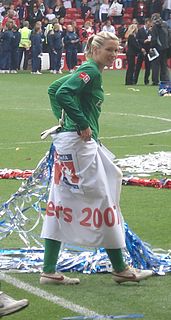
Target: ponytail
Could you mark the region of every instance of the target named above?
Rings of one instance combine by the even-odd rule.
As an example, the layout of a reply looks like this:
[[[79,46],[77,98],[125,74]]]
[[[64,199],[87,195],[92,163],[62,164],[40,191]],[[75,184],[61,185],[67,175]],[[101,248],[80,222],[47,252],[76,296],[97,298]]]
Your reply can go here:
[[[91,58],[93,53],[93,48],[95,47],[99,48],[103,46],[105,40],[114,40],[119,42],[119,40],[117,36],[109,32],[102,31],[98,33],[94,35],[93,35],[88,39],[86,47],[84,52],[87,58]]]

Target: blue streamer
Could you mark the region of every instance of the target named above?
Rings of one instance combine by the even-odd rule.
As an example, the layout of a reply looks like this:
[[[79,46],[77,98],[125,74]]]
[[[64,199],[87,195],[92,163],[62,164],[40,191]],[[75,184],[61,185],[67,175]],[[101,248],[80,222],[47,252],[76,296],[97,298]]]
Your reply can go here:
[[[33,240],[40,248],[44,247],[32,232],[37,227],[39,223],[43,222],[44,213],[49,192],[49,184],[51,180],[54,161],[54,153],[55,149],[52,143],[49,152],[41,160],[32,174],[27,181],[24,182],[16,193],[12,195],[10,199],[0,206],[0,240],[5,238],[13,232],[17,232],[28,248],[32,246],[30,244]],[[158,250],[157,252],[148,244],[144,242],[125,224],[126,245],[127,249],[123,252],[126,263],[136,268],[153,270],[154,273],[159,274],[164,274],[167,272],[171,272],[171,253]],[[88,274],[102,272],[112,272],[112,267],[106,252],[103,248],[98,249],[80,248],[67,244],[61,254],[58,261],[57,270],[62,272],[69,271],[76,271]],[[16,264],[11,261],[15,258],[21,270],[29,270],[30,264],[32,269],[38,270],[39,267],[43,265],[42,254],[39,258],[39,264],[37,267],[37,251],[33,252],[35,258],[30,256],[28,251],[16,258],[17,254],[14,249],[13,255],[13,259],[9,259],[7,264],[9,268],[15,268]],[[0,255],[4,258],[5,252],[0,251]],[[0,266],[0,268],[4,269],[3,262]]]

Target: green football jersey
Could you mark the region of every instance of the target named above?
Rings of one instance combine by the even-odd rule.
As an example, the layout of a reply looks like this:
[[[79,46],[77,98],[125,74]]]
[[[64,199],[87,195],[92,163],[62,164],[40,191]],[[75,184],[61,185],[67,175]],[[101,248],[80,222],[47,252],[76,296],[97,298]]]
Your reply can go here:
[[[63,129],[65,131],[76,131],[83,130],[89,127],[89,125],[92,130],[92,135],[95,140],[97,140],[99,132],[99,126],[98,121],[101,111],[101,105],[104,99],[104,94],[102,86],[102,76],[97,64],[91,59],[84,63],[71,75],[61,78],[53,83],[48,89],[53,112],[59,120],[61,114],[61,110],[64,109],[65,113],[65,119]]]

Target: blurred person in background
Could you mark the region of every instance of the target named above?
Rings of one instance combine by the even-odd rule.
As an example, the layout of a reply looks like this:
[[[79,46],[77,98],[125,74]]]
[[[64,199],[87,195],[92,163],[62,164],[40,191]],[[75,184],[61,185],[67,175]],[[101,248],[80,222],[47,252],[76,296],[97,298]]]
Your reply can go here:
[[[30,38],[31,42],[31,50],[32,68],[32,74],[41,74],[40,69],[41,71],[41,64],[42,46],[42,34],[41,25],[38,21],[35,25],[34,29],[32,30]]]
[[[44,2],[44,0],[38,0],[36,1],[38,9],[41,11],[43,17],[45,15],[46,9]]]
[[[34,2],[33,7],[29,15],[28,19],[30,24],[30,28],[33,29],[37,21],[42,21],[43,17],[43,15],[40,9],[38,8],[36,2],[35,4]]]
[[[1,23],[4,18],[3,14],[5,14],[5,8],[2,1],[0,1],[0,21]]]
[[[140,46],[140,50],[141,50],[137,55],[137,59],[134,76],[134,84],[137,84],[139,75],[143,62],[144,60],[145,65],[144,82],[145,86],[149,84],[149,80],[151,64],[149,60],[148,55],[150,49],[151,43],[151,19],[146,17],[144,26],[140,28],[139,29],[137,33],[136,37]]]
[[[23,58],[23,70],[27,70],[28,66],[28,62],[29,58],[31,44],[30,37],[31,33],[31,29],[29,27],[29,23],[28,21],[24,21],[23,23],[23,27],[20,29],[19,30],[21,37],[19,45],[19,54],[18,69],[22,68],[21,67],[21,62]]]
[[[11,43],[11,63],[10,67],[11,73],[17,73],[18,68],[19,56],[19,45],[21,37],[21,33],[18,31],[18,27],[15,25],[13,25],[12,32],[13,30],[13,35]]]
[[[94,22],[99,22],[99,12],[101,4],[102,4],[102,0],[91,0],[90,2],[89,0],[89,5],[91,9],[91,13],[94,19]]]
[[[159,15],[162,11],[162,1],[160,0],[147,0],[146,3],[147,13],[147,17],[151,17],[153,13],[159,13]]]
[[[81,16],[83,20],[85,20],[89,18],[91,14],[91,6],[90,8],[89,4],[87,0],[82,0],[81,5]]]
[[[88,38],[94,34],[94,29],[92,27],[92,23],[90,21],[86,21],[84,24],[84,26],[80,29],[79,38],[80,36],[81,48],[81,52],[84,52],[88,39]]]
[[[13,20],[8,20],[1,35],[2,43],[1,42],[2,48],[2,52],[1,57],[2,55],[1,66],[1,73],[10,73],[11,62],[12,46],[13,30],[12,32],[13,24]]]
[[[122,19],[124,12],[123,1],[121,0],[114,0],[110,6],[109,9],[109,15],[112,19],[112,23],[115,24],[122,24]]]
[[[77,26],[77,21],[76,20],[72,20],[71,22],[72,28],[73,26],[73,31],[78,35],[79,39],[78,46],[77,44],[78,53],[82,53],[82,46],[80,36],[80,29],[78,25]],[[66,32],[64,30],[63,34],[65,35]]]
[[[102,26],[102,31],[105,31],[110,32],[114,34],[116,33],[115,30],[115,28],[112,24],[110,19],[107,19],[103,27]]]
[[[3,52],[3,29],[1,21],[0,23],[0,73],[4,73],[2,71],[2,66]]]
[[[48,37],[48,43],[50,51],[51,57],[51,72],[55,74],[58,73],[62,74],[61,67],[61,63],[63,44],[63,39],[64,35],[62,31],[61,32],[61,27],[59,23],[58,24],[57,22],[53,24],[53,29],[49,32]]]
[[[152,75],[152,85],[158,85],[160,80],[161,81],[170,81],[170,74],[169,69],[167,63],[168,58],[169,38],[168,31],[168,27],[166,22],[162,20],[160,14],[156,13],[154,13],[151,18],[152,23],[151,38],[151,49],[155,48],[159,54],[159,56],[155,58],[155,59],[151,61]]]
[[[170,18],[171,12],[171,0],[164,0],[163,2],[162,11],[161,15],[164,21],[166,21]]]
[[[50,22],[57,17],[55,15],[53,12],[53,10],[54,9],[50,8],[49,7],[48,12],[45,17],[50,21],[48,22]]]
[[[77,65],[77,58],[78,48],[78,44],[80,40],[76,32],[74,32],[72,25],[68,25],[67,27],[67,31],[64,37],[64,43],[66,54],[66,60],[67,66],[69,70],[70,74],[71,73],[74,71],[74,67]]]
[[[62,30],[64,33],[65,34],[66,34],[67,28],[65,22],[65,18],[64,17],[60,17],[59,19],[59,23],[61,26]]]
[[[7,22],[12,20],[14,24],[18,27],[20,27],[20,21],[17,15],[16,14],[15,10],[11,9],[10,8],[7,12],[7,13],[6,17],[5,15],[2,21],[2,26],[5,27],[6,23]]]
[[[66,9],[68,8],[72,8],[72,1],[74,0],[63,0],[63,4]]]
[[[126,31],[125,37],[127,40],[127,47],[126,51],[127,61],[127,68],[125,80],[125,85],[133,85],[134,83],[134,79],[135,63],[135,59],[138,53],[140,53],[140,46],[136,37],[137,35],[138,29],[137,24],[131,24],[128,28],[127,33]]]
[[[169,18],[166,22],[169,28],[171,29],[171,13],[169,17]]]
[[[20,25],[22,28],[23,24],[23,23],[26,19],[27,21],[28,15],[28,4],[23,0],[18,0],[17,4],[16,9],[17,14],[20,21]]]
[[[127,41],[126,43],[125,35],[127,31],[128,27],[127,29],[127,24],[125,24],[124,21],[121,25],[121,26],[118,27],[117,32],[118,37],[120,40],[120,45],[122,49],[122,52],[125,53],[126,51],[126,47]]]
[[[139,24],[142,25],[145,23],[145,19],[147,16],[147,10],[146,1],[133,1],[133,17],[136,18]]]
[[[103,2],[100,7],[99,14],[99,19],[101,23],[105,22],[108,18],[109,14],[109,9],[110,5],[109,4],[109,0],[103,0]]]
[[[64,6],[62,1],[60,0],[56,0],[55,5],[53,9],[53,14],[54,12],[56,19],[57,17],[59,21],[60,18],[64,18],[66,14],[66,8]]]

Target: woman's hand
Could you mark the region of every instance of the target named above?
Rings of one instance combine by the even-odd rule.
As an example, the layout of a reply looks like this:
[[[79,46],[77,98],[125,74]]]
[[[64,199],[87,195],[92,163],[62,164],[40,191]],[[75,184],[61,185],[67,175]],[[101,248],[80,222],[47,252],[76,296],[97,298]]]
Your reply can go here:
[[[84,130],[80,130],[80,136],[82,140],[86,142],[91,140],[92,132],[91,128],[89,126],[88,128]]]

